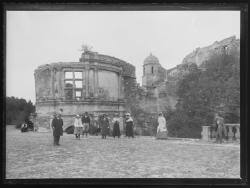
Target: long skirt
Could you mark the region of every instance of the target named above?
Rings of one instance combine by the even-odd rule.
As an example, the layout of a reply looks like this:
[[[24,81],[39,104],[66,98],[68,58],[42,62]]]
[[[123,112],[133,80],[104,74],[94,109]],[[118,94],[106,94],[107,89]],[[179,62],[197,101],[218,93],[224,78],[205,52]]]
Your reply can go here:
[[[167,131],[158,131],[156,135],[156,139],[167,139],[168,138],[167,135]]]
[[[83,123],[83,133],[88,133],[89,131],[89,123]]]
[[[74,130],[74,134],[82,134],[83,128],[81,127],[75,127]]]
[[[120,137],[120,128],[118,124],[116,125],[114,125],[113,132],[113,137],[117,136]]]
[[[126,125],[126,136],[130,137],[134,137],[133,126],[131,125]]]

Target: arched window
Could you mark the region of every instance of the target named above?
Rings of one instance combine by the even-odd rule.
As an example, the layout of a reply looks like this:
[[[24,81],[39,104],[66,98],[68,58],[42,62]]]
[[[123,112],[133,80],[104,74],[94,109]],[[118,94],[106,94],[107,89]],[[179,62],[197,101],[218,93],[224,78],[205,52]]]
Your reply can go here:
[[[151,67],[151,73],[153,74],[154,69],[153,68],[155,67]]]

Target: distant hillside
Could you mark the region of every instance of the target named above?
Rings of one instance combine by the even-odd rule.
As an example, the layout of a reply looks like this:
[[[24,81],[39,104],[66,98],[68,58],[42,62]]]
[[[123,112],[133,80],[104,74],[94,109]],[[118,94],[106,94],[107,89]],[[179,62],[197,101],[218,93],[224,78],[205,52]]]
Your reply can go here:
[[[240,48],[240,40],[235,37],[236,36],[231,36],[231,37],[224,39],[218,42],[219,41],[215,41],[213,44],[206,47],[200,48],[196,48],[193,52],[189,54],[183,59],[182,64],[187,64],[196,63],[199,68],[200,65],[201,67],[203,63],[207,61],[215,54],[220,54],[225,53],[229,55],[233,55],[234,54],[239,56]]]

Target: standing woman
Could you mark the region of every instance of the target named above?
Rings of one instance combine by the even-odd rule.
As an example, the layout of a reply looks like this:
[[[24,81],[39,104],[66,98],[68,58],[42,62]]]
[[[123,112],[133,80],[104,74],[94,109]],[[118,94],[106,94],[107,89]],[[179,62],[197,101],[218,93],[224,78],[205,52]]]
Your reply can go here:
[[[80,118],[80,115],[77,114],[74,122],[74,132],[76,139],[79,139],[80,141],[80,136],[82,133],[83,127],[82,122]]]
[[[116,135],[119,139],[120,137],[120,121],[118,113],[116,113],[114,118],[113,119],[113,134],[112,134],[115,139]]]
[[[132,119],[130,114],[128,112],[125,116],[126,131],[126,135],[129,139],[130,137],[134,138],[134,130],[133,132],[134,126],[133,119]]]
[[[158,125],[157,130],[156,139],[167,139],[167,133],[168,133],[166,125],[166,120],[162,113],[159,113],[158,120]]]
[[[54,145],[55,145],[59,146],[60,144],[59,145],[60,136],[64,135],[63,134],[63,119],[62,121],[61,116],[62,115],[58,114],[57,115],[52,121],[52,125],[54,140]]]
[[[101,120],[101,131],[102,139],[106,139],[106,137],[109,132],[109,121],[106,114],[103,114],[103,118]]]
[[[88,135],[90,123],[90,118],[87,111],[86,113],[85,111],[85,113],[82,118],[83,130],[83,136],[85,134],[87,138]]]

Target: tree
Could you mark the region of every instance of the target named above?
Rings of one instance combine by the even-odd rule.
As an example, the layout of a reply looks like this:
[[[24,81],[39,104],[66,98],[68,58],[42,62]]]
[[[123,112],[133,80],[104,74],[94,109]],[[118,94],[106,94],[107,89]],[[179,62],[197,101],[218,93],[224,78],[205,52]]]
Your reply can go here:
[[[193,67],[189,74],[183,77],[177,84],[177,91],[176,93],[179,98],[174,114],[170,119],[169,123],[170,133],[175,136],[199,138],[202,125],[212,125],[214,114],[219,110],[224,112],[225,121],[231,123],[238,123],[240,118],[239,109],[240,111],[240,77],[239,60],[238,56],[223,54],[221,55],[213,55],[206,63],[206,71],[201,71]]]
[[[35,107],[31,101],[28,101],[28,102],[24,99],[20,99],[13,97],[6,97],[6,124],[12,124],[17,126],[18,128],[23,123],[25,119],[29,117],[30,113],[36,112],[35,111]]]
[[[86,52],[90,52],[91,51],[93,47],[89,45],[85,44],[82,44],[81,47],[81,51]]]

